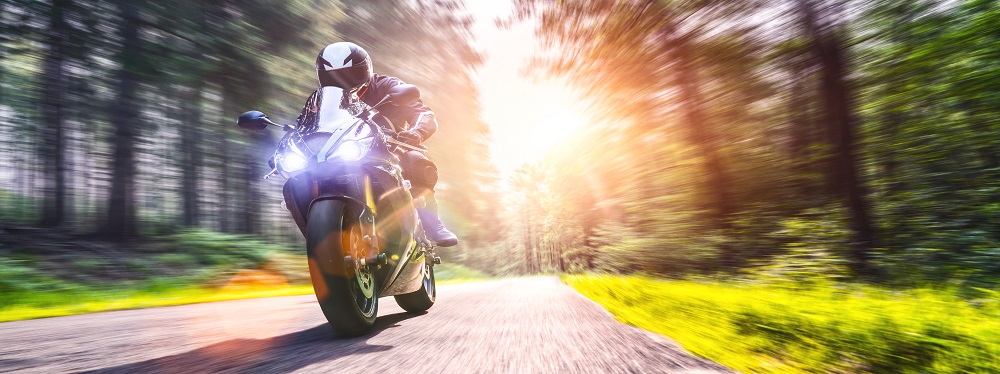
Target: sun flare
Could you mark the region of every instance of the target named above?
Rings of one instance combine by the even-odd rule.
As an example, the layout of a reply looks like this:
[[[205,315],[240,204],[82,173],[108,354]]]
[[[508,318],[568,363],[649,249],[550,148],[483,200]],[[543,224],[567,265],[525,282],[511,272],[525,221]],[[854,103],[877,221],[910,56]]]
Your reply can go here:
[[[503,29],[497,28],[492,19],[498,14],[504,14],[506,6],[501,6],[501,2],[476,1],[473,10],[478,11],[477,43],[489,56],[477,73],[475,80],[480,92],[483,119],[490,127],[492,140],[491,147],[492,162],[501,174],[509,173],[526,163],[536,163],[552,152],[575,132],[584,129],[588,123],[584,106],[577,100],[580,96],[564,81],[534,75],[526,70],[530,58],[535,52],[534,22],[528,21]]]
[[[505,81],[495,80],[486,80],[483,85],[483,95],[487,97],[483,104],[483,118],[490,127],[493,140],[491,151],[494,163],[501,173],[513,171],[525,163],[534,163],[539,161],[578,131],[583,130],[589,122],[583,106],[576,100],[577,96],[569,86],[557,81],[536,82],[522,76],[514,76]]]
[[[528,143],[535,150],[543,154],[552,150],[554,146],[558,144],[575,132],[583,128],[587,121],[583,114],[578,111],[567,108],[560,108],[552,112],[552,114],[535,123],[528,137]]]

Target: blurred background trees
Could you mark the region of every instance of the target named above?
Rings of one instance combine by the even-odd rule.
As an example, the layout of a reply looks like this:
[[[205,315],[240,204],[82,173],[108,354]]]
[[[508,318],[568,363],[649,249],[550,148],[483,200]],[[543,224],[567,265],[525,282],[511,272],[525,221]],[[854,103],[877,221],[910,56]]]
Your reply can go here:
[[[516,0],[513,22],[533,22],[541,48],[529,65],[532,75],[562,78],[590,108],[586,127],[570,133],[543,159],[502,176],[488,163],[489,128],[482,117],[475,72],[485,53],[474,46],[467,3],[459,0],[337,2],[314,0],[192,1],[2,0],[0,10],[0,152],[11,167],[0,170],[0,223],[48,227],[120,241],[196,227],[225,232],[254,234],[289,244],[302,240],[280,205],[280,180],[260,181],[266,156],[278,133],[252,136],[235,130],[231,120],[244,109],[263,108],[277,121],[290,122],[314,86],[313,58],[322,45],[341,39],[357,41],[375,56],[375,70],[419,85],[443,128],[428,144],[441,172],[440,194],[447,222],[463,237],[463,247],[450,253],[453,260],[495,273],[531,273],[596,269],[674,275],[726,272],[792,274],[799,270],[872,279],[985,280],[1000,272],[1000,2],[993,0],[938,1],[730,0]]]
[[[573,267],[674,275],[698,272],[781,269],[796,264],[812,264],[817,268],[842,269],[828,264],[848,264],[851,275],[879,279],[987,279],[995,276],[999,244],[996,157],[998,133],[997,79],[1000,1],[838,1],[816,0],[774,1],[518,1],[518,20],[538,19],[537,33],[546,48],[533,62],[533,72],[543,76],[559,75],[586,93],[581,99],[591,103],[593,123],[538,165],[545,175],[542,187],[512,183],[513,188],[526,194],[540,188],[559,202],[538,206],[535,217],[569,216],[578,219],[553,221],[544,234],[579,234],[572,251],[556,250]],[[536,243],[528,251],[551,249]],[[521,221],[539,230],[543,225]]]
[[[197,1],[163,3],[150,1],[13,0],[0,2],[0,15],[3,19],[0,88],[3,153],[11,167],[0,173],[0,192],[4,223],[51,227],[119,242],[194,226],[224,232],[264,235],[274,240],[300,240],[280,203],[280,182],[259,180],[268,171],[264,162],[279,134],[255,136],[235,130],[234,116],[248,109],[265,109],[277,120],[291,122],[315,85],[314,58],[322,47],[339,39],[355,40],[371,50],[379,73],[399,76],[424,88],[426,99],[449,130],[433,141],[452,145],[435,149],[442,173],[451,184],[443,193],[455,215],[473,216],[480,170],[469,166],[475,158],[483,159],[485,126],[478,117],[475,89],[468,74],[482,59],[469,43],[468,23],[455,2],[370,2],[350,7],[338,2],[313,0]],[[442,71],[447,61],[457,68]]]

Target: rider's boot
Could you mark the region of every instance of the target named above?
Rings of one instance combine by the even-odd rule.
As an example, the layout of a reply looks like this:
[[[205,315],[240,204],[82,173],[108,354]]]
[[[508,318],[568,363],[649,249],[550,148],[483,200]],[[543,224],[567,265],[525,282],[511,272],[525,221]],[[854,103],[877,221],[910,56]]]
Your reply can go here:
[[[437,202],[432,193],[425,195],[425,206],[417,209],[422,225],[429,239],[435,242],[437,246],[444,247],[450,247],[458,244],[458,239],[456,235],[448,230],[440,219],[438,212]]]

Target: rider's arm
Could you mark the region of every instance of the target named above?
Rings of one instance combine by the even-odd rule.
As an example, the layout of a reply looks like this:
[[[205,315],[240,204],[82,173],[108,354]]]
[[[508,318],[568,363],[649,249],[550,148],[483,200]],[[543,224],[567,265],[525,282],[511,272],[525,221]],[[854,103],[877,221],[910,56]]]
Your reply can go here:
[[[425,109],[414,110],[414,114],[406,121],[410,123],[410,129],[408,130],[416,132],[421,135],[422,139],[425,141],[436,132],[438,125],[433,112],[427,107],[418,101],[417,104]]]
[[[410,104],[393,107],[387,107],[381,110],[385,116],[389,118],[395,123],[402,124],[405,120],[409,125],[408,130],[415,132],[420,135],[424,142],[437,131],[438,124],[432,110],[423,103],[420,99]],[[393,87],[406,83],[396,77],[378,76],[375,77],[373,90],[377,97],[381,97]]]

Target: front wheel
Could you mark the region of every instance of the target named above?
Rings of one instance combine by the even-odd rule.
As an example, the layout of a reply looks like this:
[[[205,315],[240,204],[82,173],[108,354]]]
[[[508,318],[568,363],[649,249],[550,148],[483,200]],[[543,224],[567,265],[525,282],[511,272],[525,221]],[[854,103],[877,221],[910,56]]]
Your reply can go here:
[[[425,264],[425,271],[423,283],[420,289],[414,292],[406,294],[394,296],[395,300],[400,307],[408,312],[415,313],[426,311],[433,305],[436,299],[436,288],[433,268],[433,264],[428,261]]]
[[[309,212],[306,231],[308,263],[312,282],[317,299],[325,316],[338,335],[349,337],[362,335],[370,331],[376,319],[378,299],[374,274],[368,267],[353,268],[344,257],[349,256],[354,259],[365,257],[366,247],[358,221],[350,215],[344,202],[337,200],[322,200],[314,203]]]

